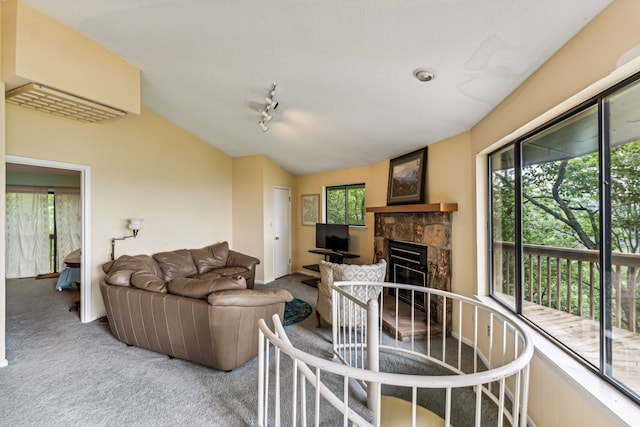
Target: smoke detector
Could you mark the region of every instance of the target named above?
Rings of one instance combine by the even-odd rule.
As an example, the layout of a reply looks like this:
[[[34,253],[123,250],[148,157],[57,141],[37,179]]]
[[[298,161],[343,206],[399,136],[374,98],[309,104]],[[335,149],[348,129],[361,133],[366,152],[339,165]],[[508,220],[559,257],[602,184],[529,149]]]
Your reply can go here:
[[[434,70],[427,68],[418,68],[413,71],[413,76],[418,80],[422,82],[427,82],[431,81],[436,78]]]

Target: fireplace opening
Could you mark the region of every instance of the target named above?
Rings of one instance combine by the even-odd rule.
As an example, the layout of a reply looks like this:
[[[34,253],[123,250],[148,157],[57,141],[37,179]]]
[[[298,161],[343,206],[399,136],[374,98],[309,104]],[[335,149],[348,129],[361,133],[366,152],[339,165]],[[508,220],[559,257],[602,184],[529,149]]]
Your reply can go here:
[[[404,242],[389,240],[389,262],[390,282],[421,286],[425,287],[429,286],[428,279],[428,265],[427,260],[428,246],[420,245]],[[411,304],[411,292],[403,289],[398,289],[398,298],[406,303]],[[415,295],[414,306],[419,310],[426,311],[424,298],[422,294]],[[391,289],[389,293],[395,297],[395,290]]]

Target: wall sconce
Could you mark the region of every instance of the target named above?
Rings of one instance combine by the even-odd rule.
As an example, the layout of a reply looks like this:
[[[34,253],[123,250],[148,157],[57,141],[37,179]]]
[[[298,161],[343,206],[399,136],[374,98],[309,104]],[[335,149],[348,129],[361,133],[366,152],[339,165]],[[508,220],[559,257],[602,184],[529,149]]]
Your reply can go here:
[[[266,124],[268,122],[273,118],[271,114],[269,114],[270,110],[274,110],[278,107],[279,103],[275,99],[275,91],[277,84],[273,83],[268,95],[265,99],[266,104],[265,104],[260,112],[261,115],[261,119],[258,123],[261,128],[266,133],[269,129]]]
[[[115,260],[115,244],[116,240],[123,240],[134,237],[133,238],[137,237],[139,230],[143,229],[143,223],[144,219],[140,218],[130,218],[128,228],[132,231],[132,235],[126,236],[119,238],[111,238],[111,260]]]

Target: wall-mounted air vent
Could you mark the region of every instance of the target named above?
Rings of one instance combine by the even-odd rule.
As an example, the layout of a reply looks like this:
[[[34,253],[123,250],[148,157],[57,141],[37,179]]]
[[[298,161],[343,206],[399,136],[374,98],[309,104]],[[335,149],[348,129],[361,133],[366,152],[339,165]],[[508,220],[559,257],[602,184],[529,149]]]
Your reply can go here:
[[[70,94],[45,86],[34,83],[28,84],[6,92],[5,96],[7,102],[24,107],[87,123],[93,123],[125,116],[126,112],[107,106]]]

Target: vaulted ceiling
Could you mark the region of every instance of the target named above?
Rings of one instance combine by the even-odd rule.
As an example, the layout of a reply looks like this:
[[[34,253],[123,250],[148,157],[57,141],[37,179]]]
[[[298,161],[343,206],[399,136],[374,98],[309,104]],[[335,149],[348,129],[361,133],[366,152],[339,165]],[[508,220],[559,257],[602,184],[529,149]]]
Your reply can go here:
[[[269,157],[296,175],[367,165],[401,155],[470,129],[612,1],[606,0],[256,0],[215,1],[211,0],[24,0],[31,5],[75,29],[132,63],[142,71],[142,104],[232,157],[261,154]],[[265,133],[258,124],[271,84],[278,83],[275,96],[279,103]],[[431,68],[436,78],[429,82],[420,82],[412,75],[416,68]]]

